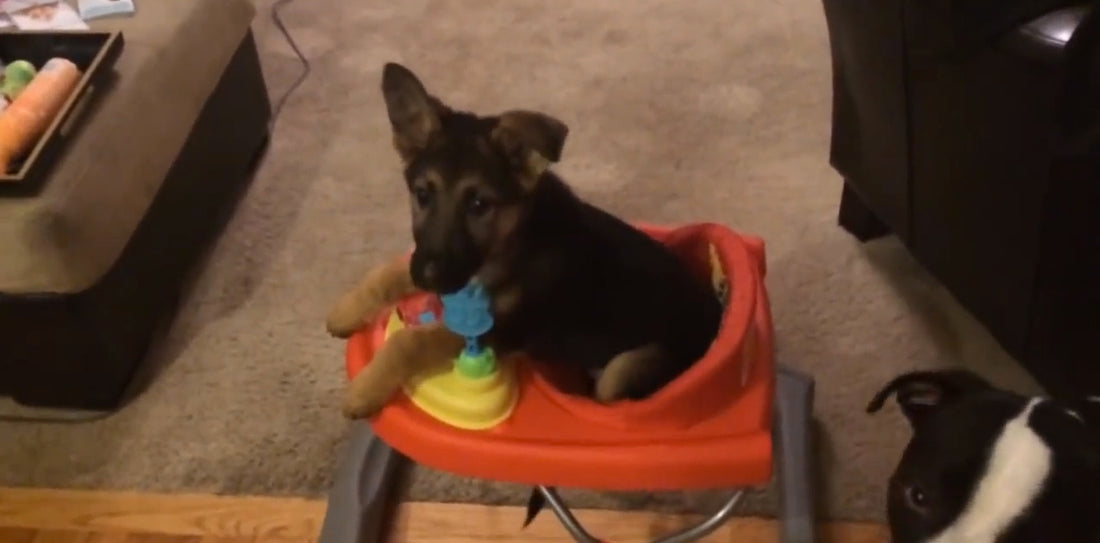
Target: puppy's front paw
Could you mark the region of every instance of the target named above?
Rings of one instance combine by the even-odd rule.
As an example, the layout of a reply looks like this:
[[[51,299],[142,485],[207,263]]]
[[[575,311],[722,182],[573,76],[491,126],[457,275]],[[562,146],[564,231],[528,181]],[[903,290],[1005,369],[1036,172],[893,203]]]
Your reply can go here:
[[[333,336],[340,338],[347,338],[363,327],[367,319],[380,309],[375,304],[365,303],[358,300],[351,296],[346,296],[337,303],[330,312],[326,320],[326,329]]]
[[[352,420],[357,420],[370,418],[379,413],[386,403],[387,399],[383,397],[352,390],[346,396],[342,407],[342,411],[345,417]]]

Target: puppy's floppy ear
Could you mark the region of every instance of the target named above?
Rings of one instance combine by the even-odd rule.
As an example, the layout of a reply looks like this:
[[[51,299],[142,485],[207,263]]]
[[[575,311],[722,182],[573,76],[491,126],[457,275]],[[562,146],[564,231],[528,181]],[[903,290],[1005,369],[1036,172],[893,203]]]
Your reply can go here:
[[[896,394],[898,402],[904,414],[914,426],[926,415],[964,395],[977,392],[991,390],[992,386],[985,380],[972,372],[965,370],[948,370],[944,371],[919,371],[902,374],[891,381],[873,397],[867,407],[867,413],[874,413],[879,411],[890,397]]]
[[[568,130],[567,125],[558,119],[542,113],[524,110],[512,110],[499,115],[498,122],[491,135],[493,141],[512,161],[514,166],[520,169],[524,180],[525,188],[531,188],[550,164],[560,160]]]
[[[405,162],[410,162],[416,155],[424,150],[440,135],[442,127],[441,116],[447,109],[436,99],[430,95],[416,76],[408,69],[398,63],[388,63],[384,66],[381,87],[394,137],[394,146]]]

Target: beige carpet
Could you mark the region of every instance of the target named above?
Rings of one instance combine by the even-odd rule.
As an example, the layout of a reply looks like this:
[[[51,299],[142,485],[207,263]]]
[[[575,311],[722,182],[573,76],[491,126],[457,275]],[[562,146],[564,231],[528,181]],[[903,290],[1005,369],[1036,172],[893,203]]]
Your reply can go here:
[[[768,241],[769,277],[781,361],[816,375],[823,513],[835,519],[881,519],[884,484],[908,433],[896,410],[871,418],[862,409],[879,384],[905,369],[966,364],[1011,387],[1034,388],[1027,378],[891,238],[862,247],[834,225],[840,178],[827,166],[830,69],[822,11],[817,0],[739,1],[596,0],[384,1],[302,0],[286,10],[286,21],[313,62],[314,73],[289,103],[250,192],[201,271],[167,338],[152,355],[158,369],[146,391],[121,413],[97,422],[70,425],[0,424],[0,484],[319,495],[325,491],[347,427],[336,406],[343,383],[342,344],[326,336],[322,323],[329,304],[370,265],[410,244],[400,177],[378,88],[382,64],[393,59],[405,63],[453,105],[487,112],[513,107],[544,108],[572,127],[561,171],[583,195],[625,217],[664,222],[714,220],[763,236]],[[522,503],[527,490],[417,470],[407,493],[413,499]],[[279,95],[296,76],[299,65],[269,20],[270,1],[263,0],[256,26],[272,95]],[[572,503],[585,506],[691,508],[709,501],[706,497],[609,495],[570,491]],[[773,512],[770,493],[762,493],[748,503],[747,512]]]

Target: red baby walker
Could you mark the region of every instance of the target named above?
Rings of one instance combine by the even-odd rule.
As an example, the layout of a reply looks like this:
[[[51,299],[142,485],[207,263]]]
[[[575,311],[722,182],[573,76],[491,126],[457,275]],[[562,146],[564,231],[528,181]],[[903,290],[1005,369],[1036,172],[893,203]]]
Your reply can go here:
[[[355,423],[346,456],[337,471],[319,543],[381,543],[398,466],[405,459],[459,475],[535,486],[575,541],[585,543],[601,542],[582,527],[556,492],[555,487],[580,487],[611,491],[646,491],[734,489],[729,499],[714,513],[695,526],[658,538],[655,543],[688,543],[709,534],[733,516],[746,488],[765,486],[775,473],[780,493],[780,534],[782,543],[810,543],[816,540],[809,431],[814,387],[813,378],[775,365],[773,328],[764,277],[766,269],[763,241],[716,224],[706,223],[672,227],[638,225],[641,230],[672,249],[701,276],[708,277],[725,306],[720,332],[703,358],[667,386],[647,399],[606,405],[560,392],[539,361],[519,359],[505,364],[492,380],[479,381],[470,390],[498,387],[487,403],[476,404],[476,417],[450,416],[442,403],[418,397],[418,389],[407,388],[368,423]],[[348,340],[345,363],[350,378],[362,369],[393,329],[416,324],[416,308],[425,308],[425,293],[401,302]],[[462,377],[449,373],[425,377],[446,384]]]

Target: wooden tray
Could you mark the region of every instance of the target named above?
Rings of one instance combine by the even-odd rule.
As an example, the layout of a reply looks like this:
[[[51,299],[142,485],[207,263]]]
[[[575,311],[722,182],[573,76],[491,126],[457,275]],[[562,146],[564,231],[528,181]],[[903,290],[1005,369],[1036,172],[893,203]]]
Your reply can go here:
[[[7,63],[17,60],[27,60],[39,68],[52,57],[63,57],[75,63],[82,73],[76,87],[43,134],[24,157],[11,163],[8,171],[0,173],[0,187],[17,183],[23,189],[40,186],[67,144],[76,123],[91,101],[104,86],[112,72],[112,68],[122,50],[124,42],[122,32],[58,31],[17,31],[0,33],[0,59]]]

